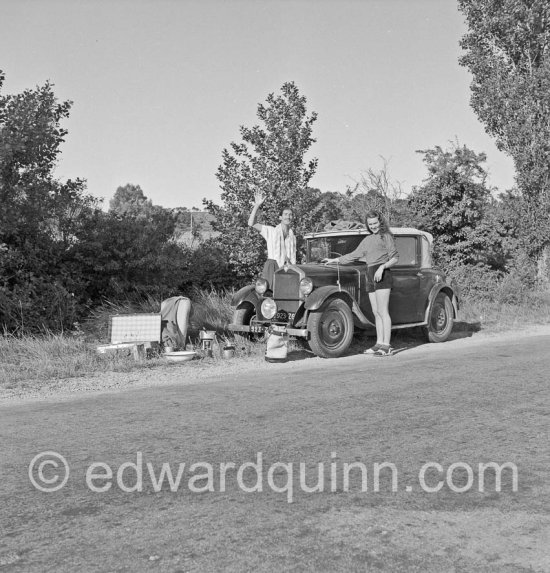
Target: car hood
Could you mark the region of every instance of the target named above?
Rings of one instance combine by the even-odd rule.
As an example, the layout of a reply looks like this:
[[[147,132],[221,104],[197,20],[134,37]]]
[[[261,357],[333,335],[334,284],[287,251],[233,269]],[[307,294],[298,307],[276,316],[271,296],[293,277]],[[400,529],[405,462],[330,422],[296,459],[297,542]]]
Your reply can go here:
[[[357,284],[359,278],[360,268],[365,265],[353,266],[346,266],[326,265],[315,263],[296,265],[294,268],[299,271],[312,280],[314,286],[319,287],[329,285],[335,285],[339,282],[342,284]],[[277,273],[281,273],[280,269]]]
[[[337,264],[327,265],[316,263],[310,263],[306,264],[296,265],[310,278],[321,276],[337,276],[339,272],[341,276],[356,276],[360,268],[366,265],[335,265]]]

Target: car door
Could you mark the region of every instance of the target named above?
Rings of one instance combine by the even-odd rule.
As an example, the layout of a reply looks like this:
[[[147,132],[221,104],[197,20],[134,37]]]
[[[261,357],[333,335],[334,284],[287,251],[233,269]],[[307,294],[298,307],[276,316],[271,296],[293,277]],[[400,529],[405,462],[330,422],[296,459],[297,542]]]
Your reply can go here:
[[[399,262],[391,268],[393,283],[390,299],[389,310],[393,324],[403,324],[419,322],[423,320],[423,310],[420,303],[421,277],[421,250],[420,237],[412,235],[395,235],[395,241],[399,256]]]

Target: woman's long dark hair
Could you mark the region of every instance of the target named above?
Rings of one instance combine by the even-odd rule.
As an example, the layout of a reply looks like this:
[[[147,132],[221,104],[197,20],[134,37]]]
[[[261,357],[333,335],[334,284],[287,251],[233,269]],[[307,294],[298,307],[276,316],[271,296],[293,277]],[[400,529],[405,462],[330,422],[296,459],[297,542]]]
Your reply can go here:
[[[366,213],[365,223],[368,229],[368,219],[377,218],[380,223],[380,234],[382,235],[387,234],[392,235],[387,221],[383,215],[379,211],[371,210]],[[369,230],[370,232],[370,227]]]

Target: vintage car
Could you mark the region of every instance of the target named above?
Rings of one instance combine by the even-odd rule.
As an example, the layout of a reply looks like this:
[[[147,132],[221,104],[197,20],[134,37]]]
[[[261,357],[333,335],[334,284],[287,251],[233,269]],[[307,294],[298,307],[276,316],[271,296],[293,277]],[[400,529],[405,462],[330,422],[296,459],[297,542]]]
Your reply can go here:
[[[286,265],[275,273],[272,289],[268,289],[267,281],[262,278],[236,292],[232,300],[235,311],[230,330],[236,333],[262,334],[274,326],[292,336],[305,339],[314,353],[323,358],[338,357],[345,353],[351,344],[355,328],[375,332],[374,318],[365,286],[365,264],[361,263],[324,265],[321,261],[326,258],[334,258],[353,251],[369,231],[364,229],[313,232],[305,236],[307,243],[306,263],[297,265]],[[399,262],[391,269],[393,280],[389,308],[393,329],[420,326],[429,342],[443,342],[450,336],[459,306],[459,295],[456,287],[441,270],[432,267],[431,249],[433,238],[429,233],[411,228],[391,228],[399,254]]]

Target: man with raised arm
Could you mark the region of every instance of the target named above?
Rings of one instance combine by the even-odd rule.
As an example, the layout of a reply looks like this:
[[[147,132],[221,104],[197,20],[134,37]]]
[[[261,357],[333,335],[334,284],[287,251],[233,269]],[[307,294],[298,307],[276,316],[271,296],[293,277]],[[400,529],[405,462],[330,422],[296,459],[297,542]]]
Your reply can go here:
[[[275,227],[268,225],[260,224],[256,222],[258,211],[264,201],[263,192],[257,191],[254,195],[255,202],[247,224],[259,231],[266,241],[267,246],[268,258],[264,266],[262,275],[268,282],[270,289],[273,285],[273,276],[275,271],[284,266],[285,263],[296,264],[296,238],[291,228],[293,217],[292,210],[288,207],[283,207],[279,218],[281,222]]]

